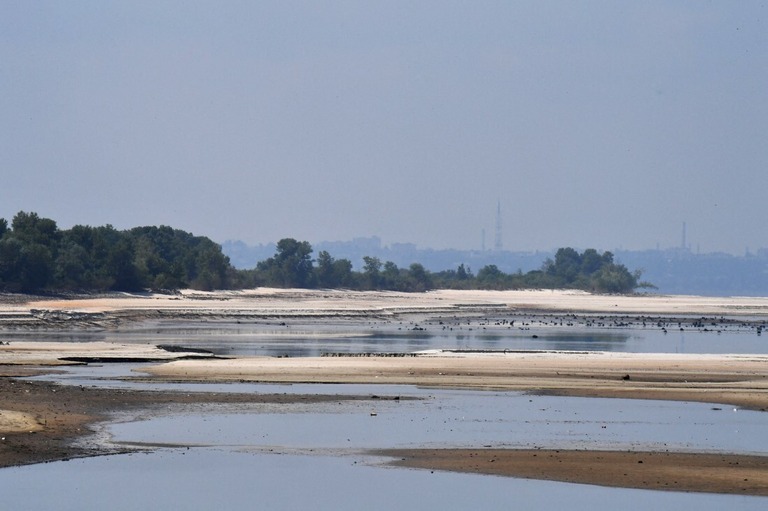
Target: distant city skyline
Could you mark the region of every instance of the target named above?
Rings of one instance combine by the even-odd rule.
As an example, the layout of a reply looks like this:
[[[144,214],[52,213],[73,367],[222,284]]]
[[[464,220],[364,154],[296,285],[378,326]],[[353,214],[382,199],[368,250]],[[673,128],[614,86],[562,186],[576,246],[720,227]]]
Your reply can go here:
[[[254,245],[288,237],[315,242],[377,235],[386,243],[416,243],[419,247],[473,249],[494,248],[500,233],[503,249],[530,251],[568,246],[634,250],[681,246],[681,223],[687,223],[687,242],[695,251],[739,254],[768,245],[768,222],[764,222],[768,171],[768,17],[764,2],[629,1],[473,2],[446,0],[371,2],[312,1],[208,2],[64,2],[3,2],[0,13],[0,216],[9,220],[18,210],[33,211],[67,228],[76,224],[109,225],[122,229],[145,225],[168,225],[219,241],[238,240]]]
[[[687,232],[688,228],[687,222],[682,222],[682,239],[665,246],[658,242],[653,246],[630,248],[620,246],[612,247],[604,247],[590,246],[578,244],[574,245],[559,245],[548,247],[520,248],[513,246],[506,246],[504,243],[503,224],[500,238],[501,244],[497,243],[499,238],[497,230],[493,247],[482,238],[488,235],[487,229],[482,228],[479,237],[479,241],[476,247],[459,247],[455,246],[433,247],[410,241],[394,240],[387,240],[375,234],[357,236],[347,239],[301,239],[301,241],[308,241],[313,244],[344,243],[362,242],[368,240],[377,240],[381,247],[391,247],[401,245],[411,245],[419,249],[434,250],[463,250],[485,252],[501,251],[512,252],[552,252],[562,247],[569,246],[580,249],[593,248],[604,251],[621,250],[639,251],[648,250],[687,250],[694,253],[702,252],[700,243],[689,240]],[[711,250],[703,253],[726,253],[739,256],[762,249],[768,249],[768,239],[764,245],[747,246],[740,252],[736,252],[717,250]],[[281,239],[289,236],[285,236],[272,240],[268,240],[249,243],[245,240],[233,239],[222,240],[212,236],[208,236],[219,243],[232,242],[242,242],[254,246],[274,244]]]

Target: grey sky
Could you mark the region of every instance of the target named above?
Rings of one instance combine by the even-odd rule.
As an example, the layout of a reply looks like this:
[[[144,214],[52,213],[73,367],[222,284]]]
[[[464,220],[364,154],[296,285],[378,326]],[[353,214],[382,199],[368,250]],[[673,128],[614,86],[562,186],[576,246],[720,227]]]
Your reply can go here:
[[[562,246],[634,249],[679,246],[683,221],[694,250],[739,252],[768,246],[768,2],[636,1],[577,2],[449,1],[318,2],[314,1],[1,1],[0,6],[0,216],[9,219],[20,209],[56,219],[61,227],[111,224],[118,228],[165,224],[219,240],[238,239],[251,243],[294,237],[312,242],[378,235],[385,242],[413,242],[422,247],[480,248],[482,228],[492,246],[497,200],[502,204],[504,247],[511,250],[550,249]]]

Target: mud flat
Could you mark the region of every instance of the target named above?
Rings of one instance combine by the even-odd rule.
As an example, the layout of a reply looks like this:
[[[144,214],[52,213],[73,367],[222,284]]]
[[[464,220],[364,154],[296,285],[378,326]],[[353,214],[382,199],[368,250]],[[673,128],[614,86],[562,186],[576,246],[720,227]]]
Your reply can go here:
[[[375,399],[378,403],[387,396],[269,394],[257,394],[120,390],[62,385],[17,379],[13,370],[0,369],[0,467],[28,464],[122,452],[118,449],[104,446],[100,441],[89,441],[98,423],[108,421],[116,414],[139,412],[161,415],[170,411],[197,410],[204,414],[206,405],[232,406],[242,410],[249,405],[260,404],[317,403],[366,400]]]
[[[506,476],[608,486],[660,490],[768,496],[768,457],[718,454],[654,452],[488,449],[412,449],[408,450],[379,450],[375,454],[396,458],[392,465],[404,467]]]
[[[581,352],[520,352],[466,353],[439,350],[407,356],[200,359],[206,355],[170,352],[153,346],[126,346],[115,343],[28,343],[13,341],[0,347],[0,466],[102,454],[102,448],[86,441],[93,425],[125,410],[154,410],[188,404],[278,402],[288,399],[339,401],[340,396],[277,396],[133,391],[63,386],[20,379],[35,372],[54,370],[56,365],[101,360],[153,360],[159,362],[136,376],[163,381],[223,381],[404,384],[453,388],[504,389],[543,394],[588,397],[617,397],[717,403],[766,411],[768,407],[768,355],[702,355]],[[235,292],[52,298],[0,297],[0,333],[11,331],[118,329],[148,321],[251,321],[270,325],[297,322],[315,325],[403,324],[403,328],[420,328],[419,321],[431,328],[449,328],[466,320],[482,322],[489,329],[511,328],[511,322],[565,325],[569,329],[583,326],[644,328],[739,329],[761,332],[768,320],[768,298],[712,298],[650,295],[607,296],[565,291],[437,291],[423,294],[259,289]],[[766,495],[766,460],[761,456],[623,452],[579,451],[456,450],[446,449],[385,451],[408,466],[643,488],[657,488]]]

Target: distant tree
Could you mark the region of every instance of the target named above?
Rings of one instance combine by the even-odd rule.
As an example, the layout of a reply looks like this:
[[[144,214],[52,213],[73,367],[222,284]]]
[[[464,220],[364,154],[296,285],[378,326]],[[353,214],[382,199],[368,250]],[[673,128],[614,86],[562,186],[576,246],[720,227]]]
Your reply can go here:
[[[222,253],[221,247],[210,240],[206,238],[197,238],[195,245],[195,256],[193,260],[194,263],[192,269],[187,268],[187,277],[189,278],[190,286],[195,289],[208,290],[221,289],[229,287],[228,280],[230,265],[229,258]]]
[[[383,266],[383,270],[380,276],[381,281],[380,284],[382,288],[392,290],[399,290],[403,286],[401,275],[401,271],[395,263],[391,261],[386,261]]]
[[[425,291],[432,288],[432,282],[430,274],[426,270],[420,263],[412,263],[409,268],[409,291]]]
[[[380,271],[382,266],[381,262],[377,257],[365,256],[363,258],[364,263],[363,270],[366,289],[379,289],[381,284],[381,278]]]
[[[0,280],[6,290],[29,292],[44,289],[53,283],[54,269],[54,261],[58,248],[60,233],[54,221],[49,219],[41,218],[35,213],[28,213],[21,211],[14,216],[11,231],[7,230],[7,222],[3,221],[3,232],[2,241],[4,245],[0,252]]]
[[[335,261],[328,251],[323,250],[318,253],[315,269],[315,278],[318,286],[322,288],[332,288],[340,284],[338,283],[334,265]]]
[[[257,268],[268,283],[282,287],[313,287],[313,265],[311,257],[312,249],[311,245],[306,241],[300,242],[292,238],[285,238],[278,241],[276,255],[258,264]]]
[[[475,275],[462,263],[457,269],[433,273],[418,262],[405,269],[388,260],[384,265],[377,257],[365,256],[362,271],[355,272],[349,259],[335,259],[326,251],[320,251],[315,268],[310,243],[287,238],[277,242],[275,255],[261,262],[252,270],[236,270],[217,244],[209,239],[166,226],[149,226],[120,231],[109,225],[101,227],[76,226],[69,230],[59,230],[55,221],[22,211],[14,216],[9,229],[7,220],[0,219],[0,290],[27,292],[50,289],[135,291],[140,289],[190,287],[207,290],[268,285],[283,287],[344,287],[352,289],[387,289],[403,291],[422,291],[438,287],[469,289],[553,288],[561,287],[611,293],[630,292],[639,287],[652,287],[650,283],[639,282],[642,271],[631,273],[625,266],[615,263],[611,251],[600,254],[592,248],[581,253],[569,247],[559,249],[553,259],[546,260],[540,270],[508,275],[492,264],[484,267]]]
[[[92,276],[90,265],[90,256],[83,246],[67,239],[60,248],[55,262],[54,275],[56,287],[66,289],[73,289],[78,290],[89,289],[93,287]]]
[[[505,274],[495,265],[486,265],[478,271],[476,279],[480,288],[487,289],[500,289],[504,288],[504,280]]]
[[[628,292],[638,287],[637,276],[631,273],[622,265],[611,264],[603,267],[600,271],[596,273],[592,283],[594,291],[609,293],[623,293]]]
[[[139,291],[145,287],[145,283],[141,281],[140,277],[134,262],[133,248],[130,241],[127,237],[121,237],[114,245],[110,246],[106,255],[106,263],[105,268],[112,281],[110,288],[113,290],[126,291]]]
[[[0,288],[9,291],[16,292],[21,291],[20,272],[21,274],[23,245],[19,240],[9,236],[0,239]]]
[[[356,284],[353,272],[353,265],[349,259],[342,258],[334,260],[333,267],[334,280],[336,281],[336,286],[347,288],[352,288]]]
[[[579,253],[573,248],[568,247],[558,249],[555,255],[554,265],[551,268],[553,274],[560,278],[562,283],[565,284],[574,281],[581,270],[582,261]]]
[[[600,269],[605,263],[604,258],[594,249],[586,249],[581,256],[581,264],[580,273],[591,275]]]

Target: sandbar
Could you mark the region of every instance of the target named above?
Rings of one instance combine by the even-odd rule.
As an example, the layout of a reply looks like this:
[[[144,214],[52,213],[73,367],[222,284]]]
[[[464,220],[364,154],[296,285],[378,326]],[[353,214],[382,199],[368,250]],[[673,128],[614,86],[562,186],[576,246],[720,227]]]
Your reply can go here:
[[[93,425],[125,410],[152,410],[182,403],[226,403],[285,398],[232,394],[188,394],[84,388],[25,381],[22,377],[64,364],[110,361],[152,360],[158,363],[136,373],[136,378],[169,381],[223,381],[403,384],[434,387],[511,390],[538,394],[696,401],[768,411],[768,355],[727,355],[639,354],[591,352],[520,352],[466,353],[438,350],[404,356],[378,356],[286,358],[250,357],[219,359],[199,354],[170,352],[151,345],[123,345],[112,342],[48,344],[32,339],[37,331],[113,331],[144,327],[148,322],[175,321],[246,321],[271,329],[301,324],[336,329],[370,324],[419,326],[500,317],[543,324],[616,325],[687,328],[732,329],[760,334],[768,322],[768,298],[641,295],[594,295],[578,291],[435,291],[426,293],[354,292],[339,290],[281,290],[260,288],[255,290],[207,293],[194,291],[165,294],[47,297],[0,296],[0,438],[0,467],[103,453],[102,446],[83,444]],[[764,456],[700,453],[454,449],[449,446],[439,449],[380,451],[404,466],[578,482],[611,486],[767,495],[768,462]],[[21,333],[31,342],[4,341],[3,332]],[[489,323],[487,329],[510,328]],[[323,400],[321,394],[301,398]]]
[[[376,450],[374,454],[396,458],[391,464],[403,467],[505,476],[607,486],[671,491],[700,492],[768,496],[768,457],[721,454],[627,451],[476,449],[416,449],[396,450]]]
[[[322,357],[284,358],[256,357],[221,360],[180,360],[140,369],[155,378],[177,381],[246,381],[278,383],[328,383],[403,384],[441,387],[514,390],[534,393],[589,397],[615,397],[722,403],[760,410],[768,410],[768,355],[715,355],[647,354],[593,352],[510,352],[470,355],[441,351],[414,356]]]

